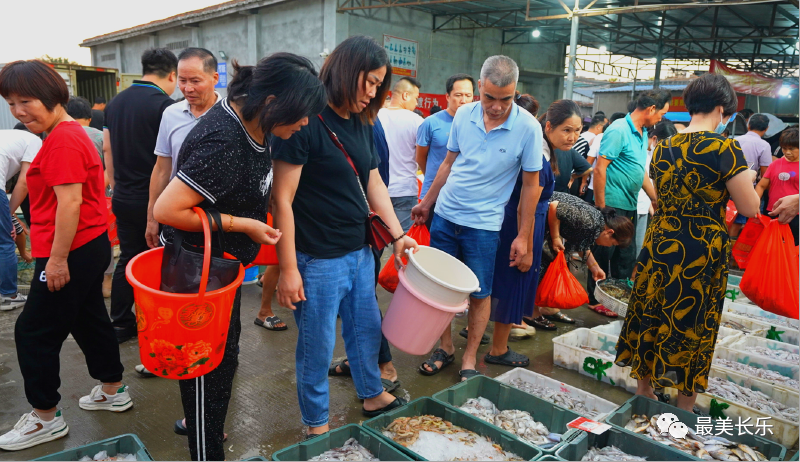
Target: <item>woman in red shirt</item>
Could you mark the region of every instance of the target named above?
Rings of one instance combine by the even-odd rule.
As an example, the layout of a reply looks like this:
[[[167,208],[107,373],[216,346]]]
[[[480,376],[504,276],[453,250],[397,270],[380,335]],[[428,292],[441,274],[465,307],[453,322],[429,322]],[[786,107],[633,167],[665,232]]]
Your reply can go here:
[[[11,113],[36,135],[43,132],[48,135],[27,173],[31,210],[31,251],[36,260],[34,275],[27,302],[16,323],[15,338],[19,366],[25,382],[25,394],[34,411],[22,416],[13,429],[0,437],[0,449],[19,450],[64,437],[70,430],[57,406],[60,400],[59,353],[65,339],[71,334],[85,355],[90,375],[101,383],[78,401],[81,409],[120,412],[133,406],[127,387],[121,384],[123,369],[115,334],[107,313],[102,293],[103,274],[110,258],[102,164],[94,147],[83,128],[68,115],[65,108],[69,98],[67,86],[57,72],[41,61],[18,61],[6,65],[0,72],[0,93],[10,106]]]

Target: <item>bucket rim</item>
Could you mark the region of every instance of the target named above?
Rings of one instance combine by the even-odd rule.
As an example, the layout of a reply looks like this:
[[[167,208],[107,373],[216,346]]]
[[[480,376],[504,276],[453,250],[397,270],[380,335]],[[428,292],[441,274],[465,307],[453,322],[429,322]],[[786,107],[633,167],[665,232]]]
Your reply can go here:
[[[447,305],[427,299],[429,298],[424,296],[412,286],[405,275],[405,268],[402,268],[398,273],[399,282],[411,295],[429,305],[439,310],[451,313],[459,313],[464,311],[468,307],[469,301],[468,299],[459,305],[454,307],[454,306]]]
[[[138,281],[132,272],[132,267],[136,261],[146,255],[159,252],[163,253],[165,247],[158,247],[141,253],[132,258],[128,264],[125,271],[126,277],[129,283],[137,289],[142,290],[152,295],[162,296],[167,296],[173,299],[191,301],[198,299],[198,294],[185,294],[166,292],[151,288]],[[206,292],[205,298],[218,296],[234,290],[240,286],[244,279],[244,267],[240,264],[238,275],[234,281],[229,285],[213,291]],[[226,253],[225,255],[231,256]]]
[[[474,279],[474,284],[473,288],[468,288],[457,287],[445,282],[434,276],[424,268],[416,261],[415,254],[417,252],[408,252],[407,255],[409,260],[419,272],[438,284],[446,288],[457,292],[470,294],[480,290],[480,282],[474,273],[466,264],[449,254],[448,253],[434,247],[420,245],[419,249],[425,248],[430,249],[447,256],[453,259],[466,268],[467,268]]]

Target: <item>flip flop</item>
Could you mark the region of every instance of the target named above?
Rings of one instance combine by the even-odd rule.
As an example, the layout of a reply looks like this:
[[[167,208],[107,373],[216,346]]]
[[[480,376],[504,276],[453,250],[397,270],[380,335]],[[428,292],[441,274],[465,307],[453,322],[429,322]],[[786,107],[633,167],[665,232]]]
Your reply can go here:
[[[544,315],[545,319],[554,322],[560,322],[570,324],[575,324],[575,320],[567,316],[560,312],[552,315]]]
[[[346,359],[342,359],[339,363],[336,363],[330,366],[328,372],[328,376],[351,376],[351,372],[350,367]],[[341,370],[337,372],[337,367]]]
[[[507,352],[502,355],[497,356],[493,356],[487,353],[484,358],[485,362],[492,364],[514,367],[527,367],[530,363],[529,358],[508,348]]]
[[[397,381],[392,381],[388,379],[384,378],[381,378],[381,380],[383,387],[386,392],[390,393],[398,388],[401,384],[399,380]]]
[[[481,337],[480,345],[485,345],[489,343],[490,343],[490,338],[485,334]],[[468,332],[467,328],[463,328],[459,333],[460,336],[466,339],[468,339]]]
[[[147,369],[144,365],[140,364],[134,367],[135,371],[144,377],[156,377],[156,374],[153,373]]]
[[[268,330],[275,331],[284,331],[288,329],[288,324],[281,327],[275,327],[280,323],[284,322],[277,316],[270,316],[263,321],[257,317],[254,321],[254,324],[264,328]]]
[[[455,357],[454,354],[448,355],[443,349],[439,348],[433,352],[430,358],[420,365],[419,370],[420,373],[426,376],[430,376],[438,374],[444,368],[454,362]],[[439,368],[435,364],[436,360],[442,362],[442,364]],[[424,368],[427,364],[431,369],[430,371]]]
[[[461,379],[462,382],[474,377],[483,375],[478,371],[474,369],[464,369],[459,371],[459,375]]]
[[[526,323],[533,326],[538,329],[549,331],[553,331],[557,330],[557,326],[551,322],[549,322],[544,316],[540,316],[537,318],[523,318]]]
[[[604,305],[600,304],[594,307],[589,306],[588,308],[591,310],[596,312],[602,315],[612,318],[617,318],[618,314],[605,307]]]

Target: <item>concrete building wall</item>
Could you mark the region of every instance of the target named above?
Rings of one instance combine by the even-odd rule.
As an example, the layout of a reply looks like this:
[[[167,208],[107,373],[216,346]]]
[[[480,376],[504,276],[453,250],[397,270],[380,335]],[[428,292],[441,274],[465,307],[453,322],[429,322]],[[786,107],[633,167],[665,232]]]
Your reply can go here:
[[[630,90],[623,92],[594,92],[594,112],[602,111],[609,116],[616,112],[627,112],[627,104],[632,99]],[[682,90],[673,90],[671,93],[673,97],[680,97],[682,94]]]

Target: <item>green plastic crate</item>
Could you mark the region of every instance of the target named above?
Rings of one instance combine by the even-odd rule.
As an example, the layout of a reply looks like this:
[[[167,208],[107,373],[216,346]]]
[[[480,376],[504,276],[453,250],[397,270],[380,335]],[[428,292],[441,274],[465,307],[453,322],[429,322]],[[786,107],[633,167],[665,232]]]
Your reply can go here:
[[[256,456],[247,459],[243,459],[243,461],[267,461],[270,460],[261,456]]]
[[[567,427],[568,423],[580,417],[580,415],[572,411],[561,408],[552,403],[485,376],[476,376],[433,395],[434,399],[451,405],[455,407],[461,407],[468,399],[482,397],[493,402],[501,411],[511,409],[526,411],[538,422],[543,423],[551,432],[562,434],[562,441],[551,448],[540,448],[545,455],[554,453],[569,440],[571,436],[580,430]]]
[[[495,443],[500,445],[503,450],[513,452],[525,460],[534,460],[543,455],[542,451],[536,447],[521,440],[514,435],[498,428],[440,401],[427,397],[421,397],[404,406],[364,422],[363,426],[408,455],[415,460],[422,461],[427,459],[384,436],[382,432],[391,422],[400,417],[412,417],[422,415],[434,415],[461,427],[491,439]]]
[[[366,448],[381,461],[407,461],[414,460],[390,444],[382,437],[378,436],[355,424],[350,424],[331,431],[324,435],[288,447],[273,454],[272,459],[276,461],[306,461],[330,449],[343,446],[346,441],[351,438],[356,438],[360,444]]]
[[[536,460],[539,461],[562,461],[565,459],[562,459],[556,456],[552,455],[545,455]]]
[[[675,414],[679,420],[693,430],[697,429],[697,415],[667,404],[637,395],[631,398],[607,418],[606,422],[630,434],[647,441],[654,441],[623,428],[629,422],[633,414],[643,414],[649,417],[667,412]],[[739,435],[734,431],[734,436],[724,435],[726,439],[734,442],[746,444],[757,449],[770,460],[780,461],[785,460],[786,448],[779,444],[768,440],[762,437],[753,435]],[[693,457],[692,460],[701,460]]]
[[[600,448],[610,446],[614,446],[631,455],[644,457],[649,461],[687,461],[696,459],[688,454],[650,440],[645,441],[640,437],[612,427],[600,435],[584,432],[577,435],[555,453],[560,460],[575,461],[580,461],[590,448]]]
[[[154,460],[139,438],[133,434],[125,434],[119,436],[81,446],[45,456],[33,460],[42,461],[76,461],[85,456],[93,457],[99,452],[105,450],[109,456],[114,456],[121,453],[134,454],[138,461],[152,461]]]

